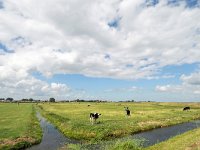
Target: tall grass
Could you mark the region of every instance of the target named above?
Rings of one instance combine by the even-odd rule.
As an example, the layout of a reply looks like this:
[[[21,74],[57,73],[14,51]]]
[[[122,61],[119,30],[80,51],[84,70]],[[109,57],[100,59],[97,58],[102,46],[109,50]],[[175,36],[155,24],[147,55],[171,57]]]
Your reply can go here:
[[[142,140],[134,139],[129,139],[123,140],[125,139],[121,139],[119,140],[112,141],[106,142],[101,142],[97,144],[68,144],[65,148],[65,149],[72,150],[142,150],[142,145],[143,141]]]
[[[123,141],[125,140],[118,140],[114,143],[106,146],[105,149],[106,150],[141,150],[142,148],[142,141],[135,139],[126,139],[128,140]]]

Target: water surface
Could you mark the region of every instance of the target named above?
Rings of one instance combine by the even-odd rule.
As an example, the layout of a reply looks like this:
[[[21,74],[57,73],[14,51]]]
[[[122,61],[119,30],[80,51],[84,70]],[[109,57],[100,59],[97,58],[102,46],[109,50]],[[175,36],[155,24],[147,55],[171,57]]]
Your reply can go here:
[[[182,134],[187,131],[200,127],[200,120],[196,120],[196,121],[189,122],[171,126],[167,127],[159,128],[144,132],[138,133],[133,135],[132,138],[140,139],[141,138],[145,139],[144,146],[145,147],[153,145],[166,140],[172,137],[177,135]]]
[[[196,128],[200,127],[200,120],[196,120],[191,122],[183,123],[167,127],[153,129],[149,131],[146,131],[132,135],[128,138],[141,139],[145,139],[143,146],[146,147],[153,145],[166,140],[170,138]],[[40,125],[43,131],[43,135],[41,143],[32,147],[27,149],[28,150],[55,150],[60,148],[66,144],[80,144],[80,142],[75,140],[70,139],[66,137],[59,131],[50,123],[43,117],[38,113],[37,112],[37,116],[40,121]],[[96,144],[92,145],[87,145],[86,147],[90,149],[101,149],[102,144]],[[127,138],[122,138],[123,141]]]
[[[65,145],[65,144],[72,143],[78,143],[78,141],[67,138],[50,123],[43,117],[37,112],[37,117],[40,121],[40,125],[42,129],[43,133],[43,135],[41,143],[37,145],[35,145],[27,149],[28,150],[56,150],[61,147]]]

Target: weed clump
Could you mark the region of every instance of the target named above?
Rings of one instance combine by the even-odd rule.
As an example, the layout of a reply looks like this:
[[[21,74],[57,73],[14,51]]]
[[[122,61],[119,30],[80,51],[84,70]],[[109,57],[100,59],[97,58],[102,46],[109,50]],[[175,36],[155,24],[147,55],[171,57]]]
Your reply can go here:
[[[111,144],[109,144],[103,149],[108,150],[140,150],[142,149],[142,145],[143,141],[142,140],[134,139],[129,139],[127,140],[118,140],[115,142]]]

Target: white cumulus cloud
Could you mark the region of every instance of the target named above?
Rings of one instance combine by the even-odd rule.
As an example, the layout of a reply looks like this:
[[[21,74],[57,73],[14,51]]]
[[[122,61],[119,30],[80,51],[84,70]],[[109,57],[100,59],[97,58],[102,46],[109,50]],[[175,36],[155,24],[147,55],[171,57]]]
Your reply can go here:
[[[61,89],[68,89],[62,85],[49,84],[34,78],[31,72],[38,72],[47,77],[50,77],[55,74],[81,74],[86,76],[105,77],[121,79],[126,79],[155,78],[157,74],[164,66],[185,64],[198,63],[200,59],[200,24],[199,20],[200,16],[200,9],[196,7],[188,9],[182,1],[182,5],[174,6],[167,5],[167,1],[162,0],[156,5],[148,8],[144,1],[138,0],[131,1],[111,0],[87,0],[83,1],[79,0],[57,0],[56,2],[53,0],[21,0],[17,1],[9,0],[3,0],[0,9],[0,44],[6,45],[6,50],[0,47],[0,82],[5,81],[11,84],[13,80],[19,81],[28,80],[41,83],[44,90],[61,91],[63,93]],[[37,92],[38,87],[33,87]]]
[[[157,85],[155,88],[156,91],[165,92],[171,92],[180,93],[191,94],[195,94],[199,95],[200,93],[200,72],[194,72],[196,73],[192,73],[189,75],[184,75],[184,74],[180,76],[180,79],[182,83],[178,85],[179,84],[173,85],[174,84],[162,85]]]

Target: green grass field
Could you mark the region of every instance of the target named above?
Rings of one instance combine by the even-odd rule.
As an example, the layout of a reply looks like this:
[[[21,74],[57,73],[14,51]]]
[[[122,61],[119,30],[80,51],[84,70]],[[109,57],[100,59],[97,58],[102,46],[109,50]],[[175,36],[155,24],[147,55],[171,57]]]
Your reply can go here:
[[[104,148],[108,150],[125,150],[134,149],[141,150],[140,141],[135,141],[128,139],[123,141],[116,138],[124,137],[134,133],[152,129],[176,124],[189,121],[200,118],[200,103],[157,103],[153,102],[131,103],[93,103],[83,102],[81,103],[41,103],[37,105],[31,104],[20,104],[19,106],[15,103],[0,103],[0,149],[4,150],[7,149],[19,149],[25,147],[31,146],[32,144],[40,142],[42,135],[41,129],[39,126],[39,122],[35,115],[35,108],[61,131],[63,132],[65,136],[83,141],[86,145],[93,143],[105,143]],[[200,129],[195,129],[180,135],[179,135],[168,140],[144,149],[147,150],[169,150],[173,149],[184,150],[196,150],[200,148]],[[89,112],[98,112],[102,114],[98,120],[97,124],[92,125],[89,120]],[[82,149],[81,145],[70,144],[63,148],[65,149]],[[128,106],[131,111],[131,117],[127,118],[125,115],[124,106]],[[191,111],[185,111],[182,110],[184,106],[191,106]],[[111,143],[107,142],[104,141],[111,141]]]
[[[39,106],[42,111],[44,116],[47,118],[54,124],[68,137],[86,141],[91,143],[96,142],[108,140],[129,135],[138,132],[155,128],[167,126],[184,122],[200,118],[200,103],[158,103],[150,102],[148,103],[62,103],[40,104]],[[100,122],[94,125],[89,122],[89,112],[98,112],[102,114],[99,119]],[[130,118],[125,117],[124,105],[130,108],[132,114]],[[192,109],[189,111],[184,111],[182,110],[184,106],[190,106]],[[89,108],[88,104],[90,104]]]
[[[32,144],[37,143],[41,141],[42,133],[38,120],[37,120],[35,115],[35,111],[32,105],[33,104],[20,104],[18,107],[18,103],[0,103],[0,149],[17,149],[30,146]]]

